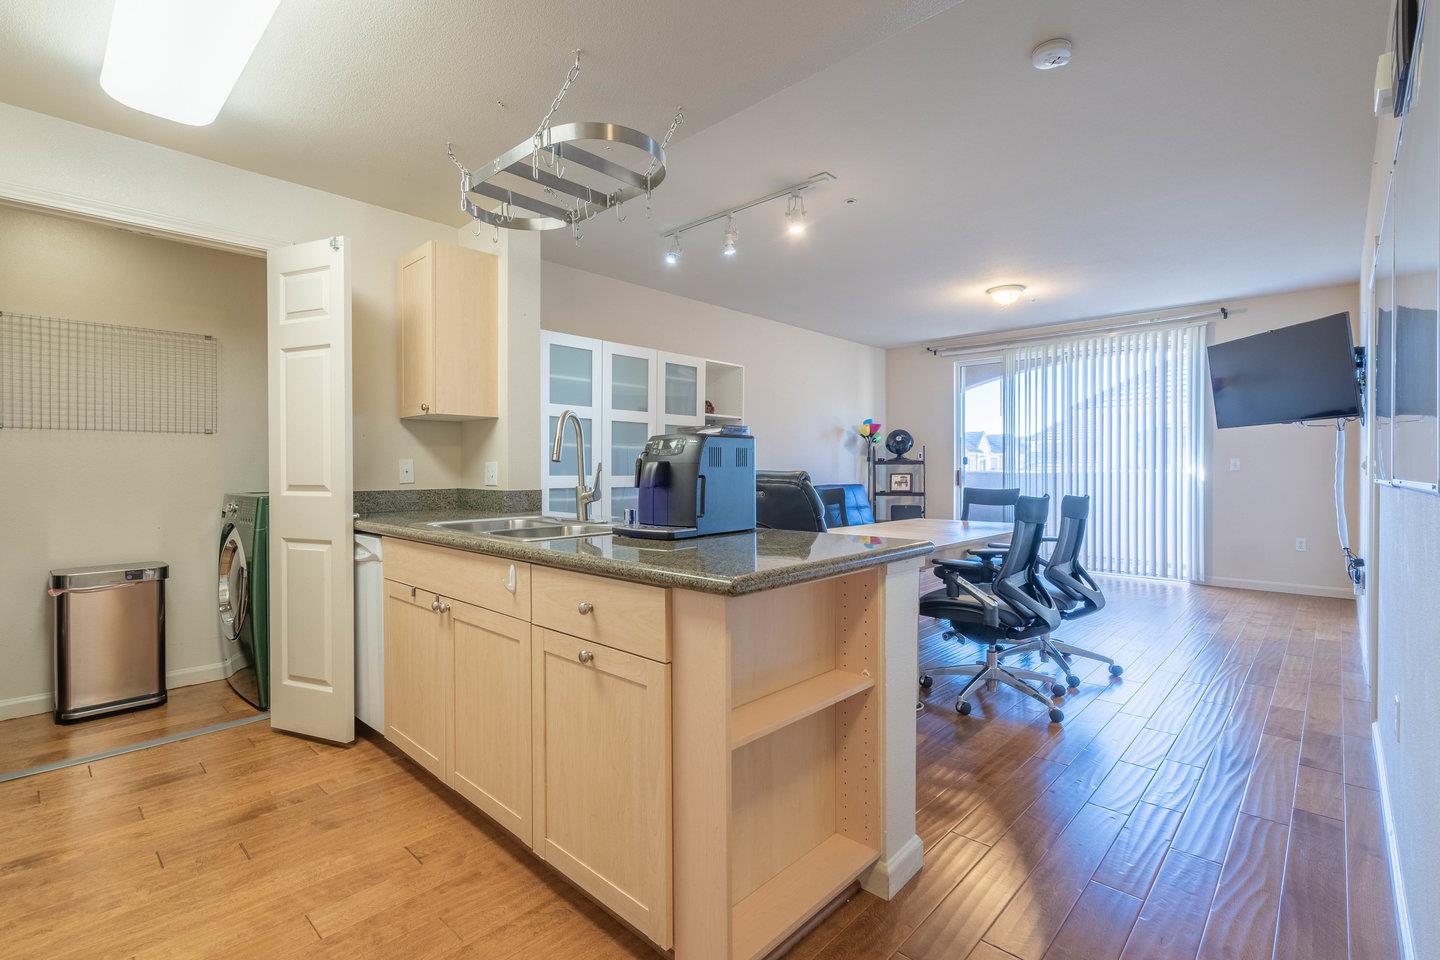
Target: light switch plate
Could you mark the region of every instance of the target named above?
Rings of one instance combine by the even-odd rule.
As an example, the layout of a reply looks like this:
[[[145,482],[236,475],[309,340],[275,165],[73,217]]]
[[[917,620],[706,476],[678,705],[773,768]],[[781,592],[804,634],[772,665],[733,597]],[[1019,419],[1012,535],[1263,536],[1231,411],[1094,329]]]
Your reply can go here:
[[[414,471],[414,463],[413,459],[399,459],[399,483],[404,484],[412,484],[415,482]]]
[[[498,486],[498,462],[494,461],[486,461],[484,464],[484,485],[489,486]]]

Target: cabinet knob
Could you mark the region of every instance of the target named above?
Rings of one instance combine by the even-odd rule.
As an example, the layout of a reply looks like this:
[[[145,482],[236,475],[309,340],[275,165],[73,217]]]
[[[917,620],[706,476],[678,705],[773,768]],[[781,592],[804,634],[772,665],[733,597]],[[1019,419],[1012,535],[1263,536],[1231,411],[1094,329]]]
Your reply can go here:
[[[581,650],[578,654],[577,660],[583,664],[587,664],[593,661],[594,657],[592,652],[588,650]]]
[[[588,615],[594,610],[593,605],[587,601],[581,601],[578,606],[578,613],[582,615]]]
[[[422,412],[428,413],[430,409],[429,403],[422,403],[420,404],[420,408]]]
[[[437,594],[431,604],[432,611],[439,613],[445,613],[450,609],[449,604],[445,603]]]

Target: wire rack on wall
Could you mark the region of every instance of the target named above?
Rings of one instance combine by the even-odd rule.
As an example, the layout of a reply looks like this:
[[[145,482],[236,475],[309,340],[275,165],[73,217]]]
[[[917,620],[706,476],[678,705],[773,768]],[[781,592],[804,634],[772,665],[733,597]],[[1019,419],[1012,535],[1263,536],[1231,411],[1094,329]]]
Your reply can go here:
[[[218,424],[218,342],[213,336],[97,323],[0,311],[0,428],[198,434],[215,434]]]

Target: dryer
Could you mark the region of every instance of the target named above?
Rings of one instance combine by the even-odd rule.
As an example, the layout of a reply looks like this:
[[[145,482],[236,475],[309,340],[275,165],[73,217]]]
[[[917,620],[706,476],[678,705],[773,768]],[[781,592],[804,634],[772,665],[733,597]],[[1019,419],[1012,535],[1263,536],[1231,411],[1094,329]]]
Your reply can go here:
[[[267,709],[269,704],[268,493],[226,494],[222,503],[217,574],[217,608],[222,646],[222,662],[229,664],[228,679],[233,689],[258,709]]]

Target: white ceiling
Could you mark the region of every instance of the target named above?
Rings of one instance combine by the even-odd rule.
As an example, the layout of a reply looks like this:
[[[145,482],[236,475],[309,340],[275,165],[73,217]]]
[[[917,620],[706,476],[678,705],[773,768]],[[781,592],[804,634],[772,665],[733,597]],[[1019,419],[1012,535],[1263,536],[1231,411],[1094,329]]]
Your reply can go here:
[[[0,10],[0,100],[416,214],[457,224],[455,181],[442,147],[451,138],[472,167],[529,136],[554,94],[575,44],[586,50],[583,72],[557,120],[606,119],[662,134],[676,103],[690,118],[670,151],[670,172],[646,220],[641,200],[588,224],[579,247],[563,231],[545,235],[545,259],[879,346],[1264,293],[1356,279],[1375,125],[1367,108],[1375,57],[1383,45],[1387,0],[967,0],[801,0],[653,5],[624,0],[571,5],[451,0],[404,4],[285,0],[219,121],[209,128],[186,128],[133,112],[106,99],[97,83],[111,5],[10,0]],[[721,258],[719,223],[689,235],[681,267],[662,265],[664,229],[778,188],[821,169],[840,178],[806,195],[812,229],[798,242],[783,234],[783,202],[740,215],[740,255]],[[1028,65],[1031,46],[1057,34],[1075,40],[1074,64],[1045,74]],[[1031,288],[1021,302],[1002,311],[983,295],[985,287],[1011,281]]]

